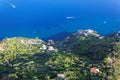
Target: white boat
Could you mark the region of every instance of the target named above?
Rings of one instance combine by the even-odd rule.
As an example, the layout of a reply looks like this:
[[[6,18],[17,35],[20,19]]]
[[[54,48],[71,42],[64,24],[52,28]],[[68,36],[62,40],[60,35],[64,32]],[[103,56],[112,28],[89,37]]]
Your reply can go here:
[[[69,16],[65,18],[68,19],[73,19],[77,17]]]

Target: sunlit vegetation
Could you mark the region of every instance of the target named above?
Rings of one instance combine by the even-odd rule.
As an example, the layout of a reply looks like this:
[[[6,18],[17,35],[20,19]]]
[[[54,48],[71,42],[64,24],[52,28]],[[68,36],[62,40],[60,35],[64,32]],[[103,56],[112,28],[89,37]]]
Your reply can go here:
[[[58,43],[54,46],[58,49],[54,51],[48,51],[49,45],[43,41],[37,38],[33,39],[25,38],[7,38],[1,41],[0,44],[0,79],[4,78],[8,78],[8,80],[55,80],[58,78],[57,74],[60,74],[65,75],[65,79],[68,80],[119,80],[120,78],[120,43],[119,39],[118,39],[111,37],[106,37],[102,39],[100,39],[94,35],[97,33],[93,33],[86,36],[84,35],[71,36],[64,41],[59,44]],[[41,50],[43,46],[47,48],[46,49]]]

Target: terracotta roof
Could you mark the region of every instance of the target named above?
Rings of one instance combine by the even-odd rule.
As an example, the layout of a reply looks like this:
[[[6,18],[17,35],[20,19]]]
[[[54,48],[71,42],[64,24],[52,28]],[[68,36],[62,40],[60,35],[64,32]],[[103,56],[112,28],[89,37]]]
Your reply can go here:
[[[93,68],[90,69],[90,72],[93,73],[98,73],[99,72],[98,69],[97,69],[93,67]]]

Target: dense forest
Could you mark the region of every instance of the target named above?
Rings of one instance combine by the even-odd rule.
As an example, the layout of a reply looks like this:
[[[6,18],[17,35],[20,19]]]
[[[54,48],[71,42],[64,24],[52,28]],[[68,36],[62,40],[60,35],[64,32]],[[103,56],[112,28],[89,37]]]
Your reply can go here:
[[[10,38],[6,38],[0,41],[0,80],[57,80],[107,80],[120,80],[120,32],[116,32],[108,36],[103,36],[99,35],[96,31],[90,30],[77,30],[79,31],[70,35],[66,38],[64,40],[55,42],[56,41],[50,40],[48,42],[44,42],[44,41],[38,38],[31,39],[31,38],[16,37]]]

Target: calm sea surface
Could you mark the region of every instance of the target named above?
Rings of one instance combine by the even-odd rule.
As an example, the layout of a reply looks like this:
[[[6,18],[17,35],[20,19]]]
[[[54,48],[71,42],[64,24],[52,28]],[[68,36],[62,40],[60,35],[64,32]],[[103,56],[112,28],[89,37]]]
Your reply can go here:
[[[62,38],[70,33],[77,31],[79,29],[91,29],[95,30],[102,35],[107,35],[109,34],[120,30],[120,0],[0,0],[0,37],[1,39],[5,37],[28,37],[32,38],[36,37],[48,39],[49,38]],[[61,37],[56,37],[59,36]]]

